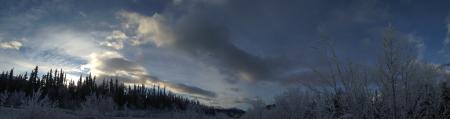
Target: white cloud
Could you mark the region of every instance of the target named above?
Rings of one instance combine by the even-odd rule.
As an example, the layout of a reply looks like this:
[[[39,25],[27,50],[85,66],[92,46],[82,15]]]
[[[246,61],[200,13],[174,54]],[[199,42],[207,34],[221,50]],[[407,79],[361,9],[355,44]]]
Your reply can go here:
[[[111,40],[115,39],[120,40],[124,40],[128,38],[126,34],[120,31],[116,30],[114,30],[111,34],[111,35],[106,37],[107,40]]]
[[[112,31],[110,35],[106,37],[106,40],[102,42],[99,43],[104,46],[113,48],[117,50],[119,50],[123,48],[124,47],[124,43],[128,38],[128,36],[124,33],[121,31],[116,30]]]
[[[135,38],[130,40],[133,45],[139,45],[144,44],[150,42],[152,42],[158,46],[160,46],[170,44],[174,41],[170,34],[170,29],[163,23],[165,19],[164,17],[158,14],[154,14],[153,16],[145,16],[135,13],[123,11],[122,11],[118,13],[120,17],[124,18],[124,20],[123,25],[125,29],[131,29],[135,30],[136,36],[133,37]]]
[[[19,50],[23,45],[21,42],[17,41],[6,41],[8,42],[4,42],[0,43],[0,48],[5,49],[14,49]]]

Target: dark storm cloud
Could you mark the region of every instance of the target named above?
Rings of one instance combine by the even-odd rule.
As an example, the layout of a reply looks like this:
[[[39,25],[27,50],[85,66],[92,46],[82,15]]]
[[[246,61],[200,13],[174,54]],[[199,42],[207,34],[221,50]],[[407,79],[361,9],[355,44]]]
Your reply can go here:
[[[370,50],[363,44],[363,40],[367,38],[374,40],[373,36],[379,36],[381,29],[386,27],[387,11],[384,5],[374,0],[361,0],[339,1],[317,0],[270,0],[261,2],[253,0],[247,1],[230,1],[225,8],[225,13],[228,17],[228,23],[233,32],[233,37],[235,44],[245,44],[245,46],[252,46],[259,47],[265,54],[275,56],[284,55],[296,65],[304,65],[317,60],[318,53],[310,47],[318,46],[317,42],[324,34],[332,40],[336,40],[336,48],[341,52],[347,52],[346,56],[353,54],[363,54]],[[254,49],[252,53],[257,53]]]
[[[373,0],[356,0],[343,2],[319,0],[318,1],[300,0],[271,0],[263,1],[249,0],[243,1],[237,0],[223,1],[220,0],[216,1],[184,1],[177,6],[168,9],[157,15],[165,17],[160,23],[166,25],[170,30],[172,39],[168,46],[177,49],[190,55],[202,61],[207,62],[216,66],[233,81],[237,79],[260,80],[277,80],[283,77],[283,73],[288,74],[297,68],[304,68],[317,62],[318,53],[311,48],[315,45],[317,40],[324,34],[333,38],[333,40],[338,40],[337,45],[338,52],[348,52],[345,55],[352,58],[365,58],[363,57],[356,57],[349,54],[363,54],[371,51],[368,47],[363,44],[365,39],[373,40],[375,35],[380,35],[381,27],[372,27],[385,23],[386,11],[384,6]]]
[[[175,28],[176,40],[173,46],[192,55],[195,57],[210,59],[210,63],[215,63],[221,67],[222,72],[227,72],[233,76],[229,78],[241,78],[249,80],[262,80],[268,78],[270,71],[269,66],[264,59],[249,53],[241,49],[234,45],[231,41],[229,32],[227,27],[222,24],[212,23],[205,18],[207,16],[187,16],[181,20],[184,20],[178,24],[177,28]]]

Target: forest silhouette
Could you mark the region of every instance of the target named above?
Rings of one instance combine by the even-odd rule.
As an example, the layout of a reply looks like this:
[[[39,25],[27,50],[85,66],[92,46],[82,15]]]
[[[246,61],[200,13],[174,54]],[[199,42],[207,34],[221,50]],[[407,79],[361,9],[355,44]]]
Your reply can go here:
[[[5,95],[6,95],[2,106],[11,107],[19,107],[24,103],[21,98],[36,98],[32,96],[38,96],[38,100],[49,100],[50,103],[56,107],[66,109],[72,109],[72,110],[81,108],[88,97],[94,97],[100,99],[105,99],[109,98],[113,100],[114,104],[118,110],[126,109],[143,110],[151,109],[164,110],[179,110],[183,111],[190,107],[196,107],[196,111],[214,116],[217,112],[230,111],[229,110],[213,107],[202,104],[197,100],[190,99],[176,94],[159,85],[154,85],[151,87],[146,87],[143,85],[126,85],[118,79],[104,79],[100,81],[90,74],[84,77],[81,75],[79,80],[76,81],[67,79],[67,74],[62,69],[58,70],[51,70],[40,77],[37,65],[28,76],[28,73],[15,75],[13,68],[9,71],[5,71],[0,74],[0,92]],[[242,115],[243,111],[235,109],[230,110]],[[235,115],[230,113],[230,117]]]

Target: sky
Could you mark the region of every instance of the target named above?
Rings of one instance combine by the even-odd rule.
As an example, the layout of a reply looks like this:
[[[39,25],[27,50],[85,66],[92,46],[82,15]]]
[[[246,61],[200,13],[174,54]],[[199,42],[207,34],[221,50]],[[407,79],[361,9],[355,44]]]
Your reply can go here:
[[[337,54],[344,59],[363,64],[372,64],[380,53],[382,34],[389,25],[403,38],[405,43],[414,45],[418,52],[419,60],[438,64],[449,63],[450,59],[450,2],[445,0],[287,0],[1,0],[0,5],[0,69],[5,71],[13,68],[18,72],[29,72],[37,65],[43,72],[52,69],[64,69],[72,80],[77,80],[80,75],[94,74],[99,79],[117,78],[128,84],[144,84],[148,86],[159,84],[176,93],[195,99],[212,106],[245,108],[252,100],[261,99],[269,103],[274,100],[275,96],[290,88],[299,87],[301,83],[314,81],[311,69],[324,67],[319,50],[321,38],[333,40]]]

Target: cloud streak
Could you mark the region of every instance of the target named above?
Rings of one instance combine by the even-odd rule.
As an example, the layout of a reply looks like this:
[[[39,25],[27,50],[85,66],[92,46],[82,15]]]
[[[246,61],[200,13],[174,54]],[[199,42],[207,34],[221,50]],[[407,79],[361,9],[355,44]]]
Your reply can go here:
[[[19,50],[23,45],[21,42],[17,41],[9,41],[5,42],[1,42],[0,44],[0,48],[5,49],[12,49]]]
[[[160,85],[167,88],[172,91],[177,93],[181,93],[198,96],[201,96],[205,98],[214,98],[218,95],[216,93],[202,89],[201,88],[179,83],[173,83],[161,80],[158,78],[147,73],[144,67],[138,64],[127,59],[117,52],[109,51],[110,52],[96,53],[90,55],[90,59],[88,64],[83,67],[89,68],[92,72],[100,77],[100,79],[103,77],[116,77],[121,78],[123,82],[127,83],[136,84],[143,84],[149,86],[156,85]]]

